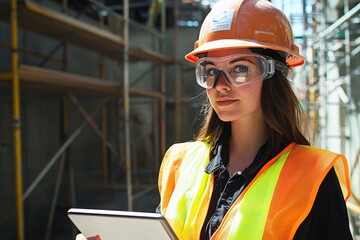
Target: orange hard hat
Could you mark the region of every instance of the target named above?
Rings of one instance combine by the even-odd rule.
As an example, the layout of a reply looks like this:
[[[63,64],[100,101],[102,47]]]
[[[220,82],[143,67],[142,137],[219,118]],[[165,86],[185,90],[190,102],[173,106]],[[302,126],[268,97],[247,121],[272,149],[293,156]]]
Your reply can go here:
[[[258,48],[269,49],[282,52],[286,54],[286,62],[289,67],[294,67],[304,64],[305,60],[299,53],[299,48],[295,45],[291,26],[285,14],[278,9],[266,0],[221,0],[215,4],[210,12],[206,17],[201,27],[199,38],[195,43],[194,50],[186,55],[184,58],[191,62],[196,62],[199,58],[198,54],[213,51],[235,48]]]

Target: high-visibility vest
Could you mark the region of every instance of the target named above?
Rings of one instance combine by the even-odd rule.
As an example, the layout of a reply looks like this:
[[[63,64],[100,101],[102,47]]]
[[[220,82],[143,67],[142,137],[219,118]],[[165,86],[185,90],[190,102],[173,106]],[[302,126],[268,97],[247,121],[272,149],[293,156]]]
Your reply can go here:
[[[211,239],[292,239],[300,225],[308,215],[314,202],[319,188],[323,180],[333,166],[338,177],[345,201],[350,197],[350,182],[346,158],[342,155],[313,147],[291,143],[275,157],[265,164],[255,177],[233,204],[224,217],[220,225]],[[214,184],[213,174],[207,174],[204,170],[209,162],[209,145],[198,141],[173,145],[165,154],[159,174],[159,189],[161,197],[161,211],[172,227],[180,240],[186,240],[199,239],[201,231],[209,206]]]

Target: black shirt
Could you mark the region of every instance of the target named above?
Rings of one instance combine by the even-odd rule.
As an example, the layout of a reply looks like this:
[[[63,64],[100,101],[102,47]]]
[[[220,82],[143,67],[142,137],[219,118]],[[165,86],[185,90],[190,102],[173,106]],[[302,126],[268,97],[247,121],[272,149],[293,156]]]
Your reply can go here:
[[[228,146],[227,141],[222,141],[217,147],[214,155],[204,171],[209,174],[214,174],[214,188],[208,211],[201,233],[201,239],[206,240],[211,238],[212,234],[216,231],[229,208],[262,167],[278,153],[274,153],[274,155],[266,157],[265,154],[266,144],[260,148],[253,162],[243,171],[230,176],[226,168],[228,161]],[[307,217],[299,227],[294,238],[295,239],[305,239],[309,240],[314,239],[339,239],[343,240],[352,239],[351,232],[350,233],[347,211],[340,186],[336,175],[334,169],[331,169],[323,181],[321,185],[311,211]],[[283,143],[284,147],[289,143]]]

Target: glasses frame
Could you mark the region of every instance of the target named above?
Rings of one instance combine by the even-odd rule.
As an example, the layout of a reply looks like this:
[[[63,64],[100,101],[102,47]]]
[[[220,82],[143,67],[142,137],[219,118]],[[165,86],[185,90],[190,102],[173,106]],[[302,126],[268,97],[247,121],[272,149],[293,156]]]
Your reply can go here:
[[[218,78],[221,73],[224,75],[227,81],[231,86],[236,87],[241,87],[246,86],[253,83],[264,80],[273,76],[276,70],[280,71],[286,76],[289,70],[286,64],[279,61],[275,60],[268,56],[252,53],[248,53],[246,54],[235,54],[222,57],[203,57],[199,59],[196,63],[196,71],[195,71],[197,83],[203,88],[208,89],[215,88],[218,82]],[[228,72],[225,68],[218,68],[215,77],[214,84],[209,86],[205,81],[201,80],[204,78],[202,69],[205,65],[200,65],[205,62],[211,62],[215,63],[220,62],[229,62],[234,59],[238,58],[242,58],[245,57],[254,57],[260,60],[261,64],[264,69],[263,74],[256,79],[248,82],[241,83],[237,83]]]

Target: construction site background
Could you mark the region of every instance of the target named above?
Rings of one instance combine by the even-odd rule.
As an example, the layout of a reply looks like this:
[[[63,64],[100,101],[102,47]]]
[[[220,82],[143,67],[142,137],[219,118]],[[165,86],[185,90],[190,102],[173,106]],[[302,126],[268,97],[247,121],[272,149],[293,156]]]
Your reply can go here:
[[[157,176],[162,157],[169,146],[176,142],[191,140],[199,127],[201,107],[207,96],[195,82],[194,66],[186,62],[183,56],[193,49],[201,23],[214,1],[182,0],[165,1],[145,0],[130,1],[100,0],[0,0],[0,202],[0,223],[1,239],[52,239],[56,240],[73,239],[77,232],[65,213],[71,207],[154,212],[159,202],[157,187]],[[295,40],[306,60],[306,64],[293,72],[293,82],[301,102],[309,117],[310,127],[309,132],[313,145],[342,153],[348,158],[353,193],[348,204],[351,227],[355,240],[359,237],[360,192],[359,185],[360,131],[359,107],[360,103],[360,3],[356,0],[273,0],[274,4],[285,12],[294,28]]]

